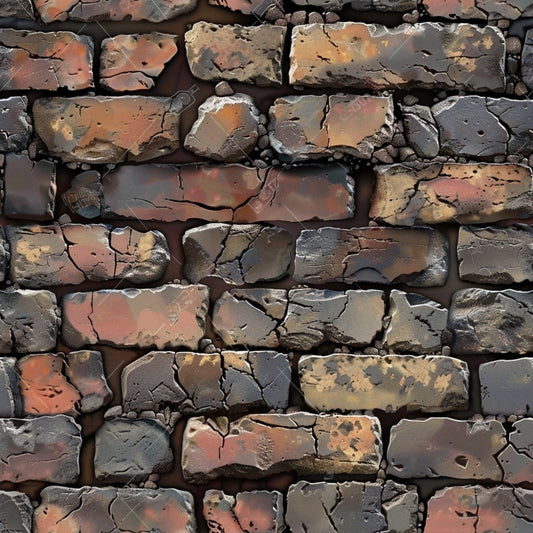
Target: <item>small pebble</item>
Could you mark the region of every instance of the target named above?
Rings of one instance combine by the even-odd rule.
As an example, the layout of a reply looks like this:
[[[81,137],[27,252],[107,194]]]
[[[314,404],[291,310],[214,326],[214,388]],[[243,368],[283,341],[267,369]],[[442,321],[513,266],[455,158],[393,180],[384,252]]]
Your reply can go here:
[[[215,94],[218,96],[230,96],[234,94],[234,92],[230,85],[227,81],[222,81],[218,83],[217,83],[215,87]]]

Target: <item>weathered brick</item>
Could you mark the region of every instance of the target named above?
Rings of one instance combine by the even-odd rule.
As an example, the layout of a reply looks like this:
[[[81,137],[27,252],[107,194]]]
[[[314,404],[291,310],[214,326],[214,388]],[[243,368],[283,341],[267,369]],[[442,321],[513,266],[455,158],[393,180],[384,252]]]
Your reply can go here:
[[[160,533],[196,533],[193,497],[190,493],[172,488],[150,489],[105,487],[103,488],[87,486],[79,488],[48,486],[41,491],[41,502],[35,513],[33,533],[69,533],[73,531],[84,533],[112,531],[117,533],[139,531],[156,531]]]
[[[38,98],[33,105],[33,111],[35,132],[45,145],[50,154],[60,158],[66,162],[104,163],[115,164],[127,161],[143,161],[174,152],[179,146],[179,121],[182,105],[178,98],[135,96],[80,96],[67,98],[60,97]]]
[[[439,17],[453,19],[485,19],[493,20],[499,18],[509,19],[514,20],[523,17],[529,17],[533,16],[533,2],[530,0],[464,0],[424,0],[423,4],[429,15],[433,17]]]
[[[292,161],[297,161],[330,156],[336,153],[347,153],[360,158],[369,159],[375,149],[392,140],[394,113],[392,97],[366,96],[339,94],[330,96],[322,95],[289,96],[276,99],[269,110],[270,118],[269,124],[271,145],[282,157]]]
[[[129,227],[114,229],[102,224],[83,225],[79,224],[44,226],[35,225],[27,226],[7,226],[7,232],[11,250],[10,279],[14,282],[26,287],[35,288],[68,284],[79,284],[85,281],[100,281],[116,279],[125,279],[134,283],[147,283],[161,279],[170,261],[170,254],[166,239],[160,231],[139,232]]]
[[[153,32],[149,34],[117,35],[103,40],[101,45],[100,68],[100,83],[102,87],[115,92],[144,90],[154,87],[156,78],[161,74],[167,62],[175,56],[178,52],[176,35]]]
[[[93,75],[92,68],[94,44],[92,38],[85,35],[77,35],[71,32],[37,32],[7,28],[1,28],[0,33],[0,59],[2,66],[0,74],[0,86],[2,91],[17,90],[43,90],[56,91],[61,88],[73,91],[93,87]]]
[[[421,23],[390,28],[377,24],[367,24],[352,22],[339,22],[332,24],[312,24],[295,26],[292,32],[289,79],[290,84],[314,87],[341,87],[377,89],[394,88],[462,89],[472,91],[502,92],[505,87],[504,63],[505,53],[505,42],[500,30],[489,26],[482,28],[469,24],[457,24]]]
[[[182,456],[183,474],[187,482],[202,483],[220,476],[256,478],[279,472],[294,470],[301,474],[376,474],[381,458],[381,430],[378,418],[364,416],[316,415],[299,412],[288,414],[272,414],[252,415],[230,422],[226,419],[209,420],[204,418],[190,418],[185,429]]]
[[[479,368],[479,376],[481,388],[481,397],[482,409],[484,413],[494,415],[522,415],[529,416],[533,412],[531,400],[533,393],[533,358],[521,358],[513,360],[498,360],[482,364]]]
[[[32,0],[4,0],[0,6],[0,17],[12,17],[24,19],[35,19],[34,9],[33,5]]]
[[[317,284],[332,282],[352,283],[357,282],[366,282],[384,284],[404,283],[415,287],[444,285],[448,274],[449,263],[447,238],[440,232],[427,228],[392,228],[370,227],[346,229],[327,227],[323,227],[316,230],[303,230],[297,240],[294,273],[294,278],[297,282]]]
[[[502,481],[502,471],[495,456],[506,446],[506,431],[499,421],[480,421],[458,420],[436,417],[427,419],[415,420],[403,419],[391,429],[390,441],[387,453],[387,473],[400,478],[424,478],[447,477],[458,479],[476,479]]]
[[[299,359],[298,365],[300,384],[306,403],[315,411],[344,411],[376,409],[392,412],[404,407],[410,410],[420,410],[426,412],[439,412],[465,409],[468,407],[469,373],[467,364],[461,360],[440,356],[412,356],[408,355],[370,356],[342,354],[341,353],[322,356],[304,356]]]
[[[279,87],[282,83],[282,73],[281,62],[286,32],[286,27],[264,24],[257,26],[223,25],[204,22],[197,22],[185,35],[185,44],[188,63],[194,77],[206,81],[215,81],[224,80],[251,83],[262,86],[274,85]]]
[[[85,345],[101,343],[119,346],[132,346],[146,348],[154,347],[161,349],[182,346],[196,350],[199,341],[205,333],[205,325],[208,303],[208,287],[201,285],[184,285],[168,284],[156,288],[113,290],[105,290],[73,293],[65,295],[62,302],[63,314],[62,336],[66,344],[73,348],[79,348]]]
[[[214,223],[186,230],[182,239],[185,261],[182,272],[191,282],[197,282],[206,277],[222,278],[226,283],[235,284],[255,283],[261,281],[273,281],[284,277],[288,272],[292,257],[292,236],[288,231],[276,226],[272,227],[258,224],[250,225],[235,225]]]
[[[52,220],[54,216],[56,191],[56,167],[53,162],[46,160],[32,161],[27,155],[10,153],[6,157],[3,180],[4,186],[3,213],[10,218],[32,220]]]
[[[304,6],[314,6],[321,7],[325,9],[340,10],[346,4],[351,3],[352,9],[359,11],[372,11],[395,12],[401,12],[413,10],[417,8],[417,0],[292,0],[293,4]]]
[[[74,213],[88,219],[96,218],[100,216],[101,212],[102,190],[101,177],[99,172],[95,170],[88,170],[77,175],[71,180],[69,189],[62,193],[61,198],[65,205],[69,209]]]
[[[0,527],[7,533],[32,533],[32,526],[33,508],[30,499],[25,493],[12,491],[0,491]]]
[[[384,344],[390,350],[410,353],[425,354],[439,352],[442,348],[442,338],[447,326],[448,310],[436,302],[416,293],[407,293],[393,289],[389,296],[389,322],[384,334]]]
[[[41,290],[6,290],[0,292],[0,314],[2,318],[0,322],[0,353],[12,353],[23,354],[53,350],[56,346],[58,329],[61,322],[55,295],[51,291]]]
[[[142,0],[134,1],[112,0],[34,0],[37,11],[43,22],[48,23],[55,21],[75,20],[87,22],[98,20],[110,20],[117,21],[128,19],[135,21],[144,20],[152,22],[161,22],[175,17],[180,14],[192,11],[196,6],[197,0]]]
[[[526,281],[533,281],[533,264],[531,260],[531,251],[533,247],[533,227],[529,225],[518,224],[507,228],[490,227],[460,226],[457,247],[457,254],[459,262],[459,274],[461,279],[477,283],[492,284],[501,284],[520,283]]]
[[[22,399],[19,387],[19,374],[17,368],[17,359],[13,357],[0,357],[0,418],[11,418],[21,416],[23,412],[22,405]]]
[[[531,29],[526,32],[523,44],[523,47],[521,55],[521,72],[522,80],[530,90],[533,89],[533,29]]]
[[[227,495],[221,490],[207,490],[203,500],[203,515],[209,528],[210,533],[253,533],[257,532],[266,533],[282,533],[285,529],[285,524],[283,518],[284,507],[282,494],[277,491],[250,491],[238,492],[235,496]]]
[[[420,105],[412,105],[410,106],[401,106],[403,122],[405,127],[405,134],[409,147],[411,147],[419,157],[431,159],[437,156],[440,150],[439,133],[437,125],[429,107]]]
[[[0,419],[0,481],[8,481],[18,483],[31,480],[63,484],[75,483],[80,472],[79,459],[82,440],[81,435],[81,427],[76,424],[72,418],[64,415],[46,416],[31,419],[12,418],[8,419]]]
[[[0,152],[16,152],[27,148],[32,131],[32,121],[31,117],[27,112],[28,98],[25,96],[14,96],[0,100]]]
[[[520,532],[526,532],[530,530],[533,519],[533,491],[527,490],[517,487],[502,486],[486,487],[479,485],[469,486],[455,486],[437,490],[429,500],[427,518],[424,533],[464,533],[497,531]]]
[[[366,345],[372,342],[377,333],[381,331],[385,305],[383,292],[376,290],[349,290],[345,292],[313,289],[296,289],[288,291],[281,289],[236,289],[225,292],[215,303],[212,319],[214,330],[227,346],[252,346],[274,348],[279,346],[290,349],[308,350],[325,342],[331,342],[356,346]]]
[[[6,277],[6,274],[10,258],[10,251],[8,243],[3,227],[0,227],[0,282],[4,281]]]
[[[133,218],[141,220],[181,221],[196,218],[209,221],[249,223],[276,220],[284,220],[294,222],[316,219],[331,220],[350,218],[354,215],[353,181],[345,167],[340,165],[321,166],[317,165],[290,168],[274,167],[259,169],[236,164],[219,166],[193,165],[171,166],[154,165],[146,166],[122,166],[103,177],[103,206],[102,217],[107,218]],[[321,198],[321,202],[315,202],[313,198]],[[135,199],[130,193],[135,189]]]
[[[452,344],[453,353],[463,354],[496,353],[511,353],[522,354],[533,350],[533,290],[528,292],[511,290],[495,291],[470,288],[458,291],[454,293],[449,311],[448,328],[452,333],[454,338]]]
[[[513,485],[525,484],[531,487],[532,483],[533,469],[533,420],[525,418],[514,423],[513,428],[508,437],[509,444],[499,454],[497,458],[503,470],[503,482]]]
[[[288,405],[291,376],[291,365],[286,355],[272,351],[237,352],[223,351],[219,353],[207,354],[187,352],[151,352],[125,367],[122,373],[122,400],[124,411],[160,411],[168,406],[174,412],[184,414],[213,413],[223,411],[248,411],[254,408],[287,409]]]
[[[250,14],[254,16],[259,20],[271,9],[278,9],[283,12],[283,3],[279,0],[209,0],[209,4],[221,7],[226,8],[232,11],[239,11],[246,15]]]
[[[106,420],[96,433],[94,462],[95,474],[96,479],[111,483],[132,483],[145,480],[153,473],[160,473],[169,471],[173,465],[173,455],[170,447],[169,434],[163,425],[155,419],[140,418],[132,420],[124,418],[116,418],[110,420]]]
[[[527,218],[533,216],[532,174],[529,167],[512,164],[492,164],[488,163],[470,164],[442,164],[436,163],[422,166],[401,164],[375,167],[377,182],[375,191],[371,201],[370,217],[378,222],[395,225],[432,224],[451,222],[466,224],[488,223],[509,218]]]

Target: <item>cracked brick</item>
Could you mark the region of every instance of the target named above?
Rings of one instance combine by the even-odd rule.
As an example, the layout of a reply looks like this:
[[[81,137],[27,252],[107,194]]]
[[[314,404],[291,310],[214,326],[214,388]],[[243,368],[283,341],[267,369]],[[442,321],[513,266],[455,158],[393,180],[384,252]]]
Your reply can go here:
[[[470,91],[504,92],[505,84],[504,60],[505,56],[505,43],[501,30],[489,26],[482,28],[469,24],[443,24],[427,22],[390,28],[377,24],[366,24],[354,22],[340,22],[331,24],[312,24],[295,26],[292,31],[289,82],[296,86],[362,89],[413,88],[444,89],[462,89]]]
[[[281,289],[234,289],[224,293],[215,303],[212,318],[214,330],[227,346],[251,346],[271,348],[281,347],[298,350],[308,350],[325,342],[332,342],[354,346],[369,345],[381,330],[385,305],[383,292],[376,290],[349,290],[345,292],[313,289],[296,289],[289,291]]]
[[[179,148],[179,120],[183,104],[177,98],[165,97],[131,96],[78,96],[68,98],[60,97],[38,98],[33,105],[34,126],[36,135],[44,144],[49,154],[60,158],[65,162],[76,162],[106,164],[116,164],[127,161],[143,161],[171,153]]]
[[[71,293],[64,296],[62,302],[63,317],[62,338],[69,347],[77,349],[85,345],[102,343],[117,346],[163,349],[182,346],[191,349],[197,349],[199,340],[204,336],[208,303],[208,288],[203,285],[187,285],[168,284],[153,288],[113,290]]]
[[[225,8],[234,11],[239,11],[244,14],[255,16],[259,21],[270,9],[279,9],[283,14],[284,10],[283,2],[280,0],[209,0],[209,4]]]
[[[0,357],[0,418],[10,418],[22,416],[23,412],[22,405],[22,399],[19,387],[19,374],[17,368],[17,359],[13,357]]]
[[[269,125],[271,146],[279,153],[282,158],[291,161],[302,161],[346,153],[359,158],[369,159],[375,150],[392,140],[394,113],[392,97],[364,96],[339,94],[330,96],[324,95],[308,95],[277,98],[269,110],[270,120]],[[359,118],[354,122],[354,116]]]
[[[3,27],[0,31],[0,63],[2,67],[0,74],[0,86],[2,91],[23,90],[42,90],[55,91],[62,89],[73,91],[94,87],[92,67],[94,46],[92,38],[86,36],[64,31],[56,32],[35,32],[27,30],[17,30]]]
[[[517,291],[509,289],[501,291],[494,291],[470,288],[457,291],[453,294],[448,319],[448,329],[453,333],[452,349],[453,353],[462,354],[504,353],[523,354],[533,350],[533,291]]]
[[[369,214],[370,218],[380,223],[396,225],[433,224],[449,222],[456,222],[460,224],[475,224],[488,223],[511,218],[527,218],[533,216],[532,172],[529,167],[513,164],[479,163],[464,164],[456,163],[443,164],[434,163],[425,165],[416,165],[398,164],[375,167],[377,180]]]
[[[447,477],[457,479],[502,481],[502,470],[496,458],[497,454],[506,446],[506,431],[499,421],[473,421],[436,417],[434,418],[413,420],[403,419],[391,428],[391,433],[387,456],[387,474],[401,478],[430,478]]]
[[[533,30],[528,30],[525,35],[521,57],[521,72],[522,80],[530,90],[533,89]]]
[[[160,75],[166,65],[178,52],[176,35],[153,32],[148,34],[122,34],[104,39],[101,45],[100,68],[100,83],[102,87],[114,92],[135,91],[154,88],[156,78]]]
[[[135,531],[156,531],[160,533],[196,533],[193,497],[190,493],[172,488],[150,489],[105,487],[104,488],[88,486],[77,488],[54,486],[48,486],[41,491],[41,502],[35,511],[34,526],[34,533],[48,533],[52,531],[59,533],[68,533],[74,531],[85,533],[96,531],[112,531],[116,533],[125,533]]]
[[[362,282],[385,284],[403,283],[417,287],[443,285],[447,279],[449,264],[447,239],[442,233],[428,228],[386,228],[370,227],[346,229],[323,227],[316,230],[302,230],[296,242],[294,276],[295,282],[318,284],[333,282],[351,283]]]
[[[467,364],[457,359],[440,356],[415,356],[405,355],[371,356],[342,354],[338,353],[333,355],[304,356],[299,359],[298,365],[300,386],[306,403],[315,411],[346,411],[378,409],[388,412],[393,412],[406,406],[408,410],[420,410],[424,412],[438,412],[467,409],[469,394],[469,373]]]
[[[263,24],[257,26],[223,25],[204,22],[196,22],[191,29],[185,33],[185,45],[188,63],[194,77],[204,81],[218,81],[222,80],[242,82],[262,86],[282,86],[282,73],[281,62],[286,32],[286,27]]]
[[[308,413],[299,412],[288,414],[268,414],[252,415],[230,422],[225,417],[214,420],[202,418],[192,418],[188,420],[183,439],[182,464],[185,481],[195,483],[203,483],[221,476],[243,477],[254,479],[276,473],[294,470],[300,474],[376,474],[381,460],[381,428],[378,418],[365,416],[333,415],[312,415]]]
[[[498,460],[503,470],[503,481],[514,486],[524,484],[530,487],[533,485],[531,481],[533,473],[533,420],[525,418],[512,424],[513,431],[509,432],[508,445],[498,454]]]
[[[410,106],[401,106],[402,115],[406,137],[408,144],[415,152],[419,157],[431,159],[437,156],[440,150],[439,132],[434,118],[429,107],[420,105],[414,105]]]
[[[417,0],[292,0],[293,4],[304,6],[313,6],[320,7],[324,9],[341,10],[344,5],[350,3],[353,10],[360,11],[400,12],[410,11],[417,8]]]
[[[25,493],[14,491],[0,491],[0,527],[7,533],[32,533],[32,529],[33,507],[29,498]]]
[[[78,284],[88,281],[101,281],[117,279],[123,279],[136,283],[147,283],[158,280],[163,276],[170,261],[170,253],[166,239],[160,231],[137,231],[129,227],[114,228],[101,224],[84,225],[80,224],[56,225],[46,226],[35,225],[25,226],[7,226],[7,232],[11,250],[10,279],[24,287],[35,288],[68,284]]]
[[[252,225],[236,225],[213,223],[187,230],[184,234],[182,240],[185,257],[184,274],[190,281],[197,282],[207,277],[222,278],[226,283],[239,285],[266,281],[275,281],[288,274],[292,256],[292,237],[288,231],[279,227],[256,224]]]
[[[514,20],[524,17],[529,17],[533,16],[533,2],[529,0],[471,0],[467,1],[461,0],[423,0],[423,5],[430,16],[454,19],[460,19],[465,20],[469,19],[492,20],[500,18]]]
[[[0,100],[0,152],[16,152],[27,148],[29,143],[30,137],[33,130],[31,116],[27,113],[28,99],[26,96],[14,96]]]

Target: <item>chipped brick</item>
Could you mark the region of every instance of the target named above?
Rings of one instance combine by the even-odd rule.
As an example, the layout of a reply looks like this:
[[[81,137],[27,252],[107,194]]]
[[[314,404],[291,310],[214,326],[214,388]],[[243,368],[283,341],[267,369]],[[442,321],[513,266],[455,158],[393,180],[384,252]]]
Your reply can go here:
[[[98,218],[101,213],[102,189],[101,178],[100,172],[93,170],[80,173],[73,178],[70,183],[70,188],[63,193],[61,197],[66,206],[74,213],[88,219]]]
[[[28,496],[22,492],[10,491],[0,491],[0,528],[7,533],[32,533],[32,526],[33,508],[30,500]]]
[[[522,80],[530,90],[533,89],[533,29],[531,29],[526,32],[523,45],[523,49],[521,55],[521,70]]]
[[[344,4],[351,3],[352,9],[359,11],[401,12],[413,10],[417,8],[417,0],[292,0],[293,4],[304,6],[315,6],[333,10],[341,10]]]
[[[222,418],[215,420],[200,418],[190,418],[185,429],[182,456],[183,474],[187,482],[202,483],[220,476],[244,477],[254,479],[275,473],[293,470],[301,474],[376,474],[381,458],[381,430],[378,418],[364,416],[316,415],[300,413],[251,415],[232,422]]]
[[[505,448],[498,456],[498,460],[503,470],[503,482],[513,485],[524,484],[531,487],[532,483],[531,481],[533,474],[533,421],[530,419],[522,419],[513,424],[513,428],[508,437],[509,443]]]
[[[475,479],[501,481],[502,471],[496,459],[496,454],[506,446],[506,432],[502,424],[496,421],[470,421],[436,417],[427,419],[415,420],[403,419],[391,429],[391,435],[387,455],[388,466],[387,473],[400,478],[425,478],[448,477],[456,479]]]
[[[32,131],[32,121],[31,116],[27,113],[28,99],[26,96],[14,96],[0,100],[0,152],[16,152],[27,148]]]
[[[170,261],[170,254],[166,239],[160,231],[139,232],[129,227],[113,229],[101,224],[84,225],[78,224],[45,226],[34,225],[28,226],[8,226],[7,231],[11,250],[10,277],[12,281],[26,287],[35,288],[68,284],[79,284],[85,281],[102,281],[116,279],[125,279],[134,283],[147,283],[161,279]]]
[[[514,20],[523,17],[529,17],[533,16],[533,3],[529,0],[462,0],[424,0],[423,4],[429,15],[433,17],[439,17],[453,19],[468,19],[493,20],[499,18]]]
[[[226,8],[232,11],[239,11],[247,15],[253,15],[259,20],[271,9],[278,9],[283,12],[283,4],[282,0],[209,0],[209,4]]]
[[[456,222],[462,224],[472,224],[488,223],[509,218],[527,218],[533,215],[532,175],[529,167],[512,164],[492,164],[488,163],[470,164],[440,164],[436,163],[422,166],[400,164],[375,167],[377,182],[375,191],[371,201],[370,217],[378,222],[395,225],[432,224],[448,222]]]
[[[22,406],[22,399],[19,387],[19,376],[17,368],[17,359],[12,357],[0,357],[0,417],[7,418],[22,416],[23,411]]]
[[[7,239],[6,238],[3,227],[0,227],[0,282],[3,282],[5,279],[8,266],[10,259],[10,251]]]
[[[440,150],[439,133],[437,125],[429,107],[420,105],[414,105],[410,106],[401,106],[403,120],[405,127],[405,132],[408,144],[415,152],[419,157],[431,159],[437,156]]]
[[[73,293],[63,296],[63,318],[62,337],[67,345],[76,349],[85,345],[101,343],[117,346],[129,346],[145,348],[155,347],[161,349],[182,346],[196,350],[199,340],[204,336],[208,301],[208,287],[201,285],[187,285],[166,284],[159,287],[142,289],[106,290]]]

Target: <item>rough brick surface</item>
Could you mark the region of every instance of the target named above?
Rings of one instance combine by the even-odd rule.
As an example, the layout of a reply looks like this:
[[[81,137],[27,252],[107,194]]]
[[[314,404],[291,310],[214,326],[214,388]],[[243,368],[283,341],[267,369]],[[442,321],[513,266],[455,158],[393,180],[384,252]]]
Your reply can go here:
[[[452,347],[453,352],[459,354],[493,353],[497,354],[506,353],[514,353],[521,354],[531,351],[533,346],[533,291],[528,292],[511,290],[493,291],[472,288],[458,291],[453,295],[449,313],[448,328],[454,336]]]
[[[161,279],[170,261],[170,255],[166,239],[160,231],[139,232],[128,227],[113,229],[101,224],[86,225],[76,224],[46,226],[8,226],[7,231],[11,251],[10,280],[26,287],[35,288],[67,284],[79,284],[85,281],[100,281],[116,279],[125,279],[134,283],[147,283]]]
[[[529,0],[471,0],[467,1],[461,0],[449,0],[445,1],[437,0],[424,0],[424,6],[427,10],[429,15],[433,17],[441,17],[453,19],[491,19],[502,18],[514,20],[523,17],[529,17],[533,16],[533,3]]]
[[[528,30],[525,35],[524,43],[522,52],[521,57],[521,72],[523,80],[529,89],[533,89],[533,30]]]
[[[17,367],[17,359],[13,357],[0,357],[0,418],[9,418],[21,416],[23,411],[22,406],[22,399],[19,387],[19,373]]]
[[[105,163],[116,164],[127,161],[143,161],[174,152],[179,146],[179,119],[182,106],[180,100],[166,97],[119,96],[81,96],[69,98],[55,97],[37,99],[33,106],[35,132],[45,145],[50,154],[59,157],[66,162]]]
[[[104,531],[112,531],[118,533],[125,533],[135,531],[157,531],[161,533],[174,533],[178,531],[185,533],[196,533],[193,498],[190,493],[172,488],[148,489],[107,487],[103,488],[86,486],[79,488],[48,486],[41,493],[42,501],[35,513],[34,533],[48,533],[52,531],[59,533],[67,533],[77,530],[81,532]]]
[[[14,96],[9,98],[0,99],[0,152],[15,152],[27,148],[32,130],[32,121],[31,117],[27,112],[28,100],[26,96]]]
[[[505,448],[498,456],[498,460],[503,470],[503,482],[513,485],[524,484],[530,487],[533,473],[533,420],[525,418],[514,423],[508,438],[509,443]]]
[[[0,527],[7,533],[32,533],[32,524],[33,508],[30,500],[28,496],[22,492],[8,491],[0,491]]]
[[[324,8],[329,8],[333,10],[340,10],[344,4],[351,3],[352,9],[359,11],[380,11],[401,12],[416,9],[417,5],[416,0],[292,0],[296,5],[307,6],[318,6]]]
[[[220,476],[232,476],[256,478],[279,472],[294,470],[302,474],[323,474],[327,472],[339,474],[373,474],[377,472],[381,458],[381,428],[377,418],[364,416],[314,415],[301,413],[252,415],[233,422],[220,418],[216,421],[203,418],[192,418],[188,421],[184,435],[182,458],[183,473],[187,482],[202,483]]]
[[[429,107],[420,105],[414,105],[401,107],[403,122],[405,126],[405,134],[409,145],[419,157],[432,159],[437,156],[440,150],[439,133],[437,125]]]
[[[80,348],[85,345],[101,343],[119,346],[154,347],[161,349],[182,346],[196,350],[199,341],[204,335],[208,301],[208,288],[202,285],[191,285],[187,286],[168,284],[151,289],[104,290],[84,293],[80,292],[64,295],[62,304],[63,314],[62,337],[66,344],[73,348]]]
[[[0,17],[12,17],[24,19],[35,19],[34,8],[32,0],[5,0],[0,7]]]
[[[5,235],[3,227],[0,230],[0,282],[5,281],[6,275],[10,260],[10,250],[8,242]]]
[[[533,216],[532,187],[532,176],[530,167],[512,164],[433,164],[422,166],[395,165],[376,167],[377,184],[371,203],[370,217],[379,222],[396,225],[431,224],[450,222],[479,224],[492,222],[509,218],[525,218]]]
[[[231,346],[239,345],[275,348],[279,346],[290,349],[307,350],[327,341],[355,346],[366,345],[370,343],[381,329],[384,312],[384,293],[376,290],[349,290],[345,292],[313,289],[295,289],[288,292],[282,289],[235,289],[225,293],[215,303],[212,318],[214,330],[226,345]]]
[[[187,352],[150,352],[124,368],[122,376],[123,411],[160,411],[168,406],[175,412],[184,414],[209,413],[224,411],[244,411],[259,408],[284,409],[288,407],[289,391],[291,380],[291,367],[286,355],[272,351],[237,352],[224,351],[220,353],[206,354]]]
[[[448,275],[448,244],[444,234],[428,228],[383,228],[373,227],[345,229],[323,227],[317,230],[303,230],[297,240],[295,262],[294,277],[297,282],[318,284],[338,281],[343,283],[366,282],[382,284],[404,283],[411,286],[436,286],[444,284]]]
[[[495,456],[506,446],[506,432],[502,424],[496,421],[471,421],[437,418],[418,420],[403,419],[391,429],[391,436],[387,454],[387,473],[402,478],[424,478],[447,477],[459,479],[476,479],[502,481],[502,471]]]
[[[409,410],[419,410],[427,412],[439,412],[464,409],[468,407],[469,372],[467,364],[457,359],[439,356],[366,356],[342,354],[334,354],[325,356],[302,356],[298,364],[300,384],[306,403],[315,411],[347,411],[373,409],[379,409],[390,412],[405,407]]]
[[[391,29],[378,24],[365,24],[354,22],[339,22],[332,24],[311,24],[295,26],[292,32],[289,79],[290,84],[314,87],[342,87],[375,89],[416,87],[433,89],[444,88],[502,92],[505,86],[504,69],[505,46],[503,36],[499,30],[493,27],[482,28],[468,24],[455,24],[421,23],[413,25],[402,25]]]
[[[185,44],[188,62],[193,76],[203,81],[215,81],[224,80],[251,83],[262,86],[270,85],[279,86],[282,82],[281,61],[286,31],[285,27],[270,25],[247,26],[213,24],[205,22],[197,22],[185,35]]]

